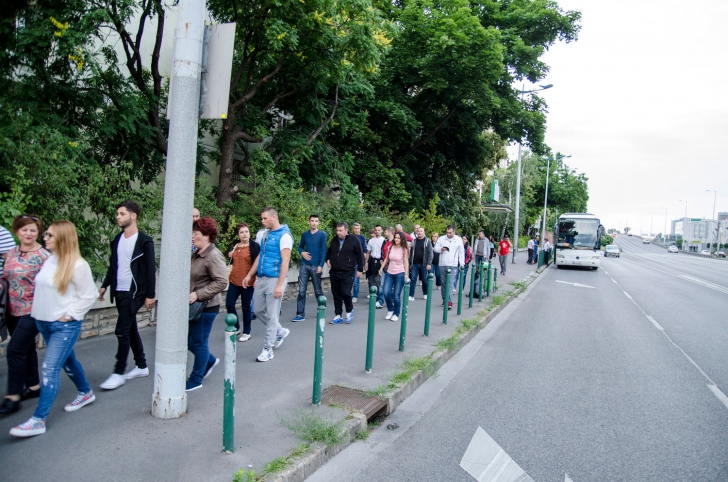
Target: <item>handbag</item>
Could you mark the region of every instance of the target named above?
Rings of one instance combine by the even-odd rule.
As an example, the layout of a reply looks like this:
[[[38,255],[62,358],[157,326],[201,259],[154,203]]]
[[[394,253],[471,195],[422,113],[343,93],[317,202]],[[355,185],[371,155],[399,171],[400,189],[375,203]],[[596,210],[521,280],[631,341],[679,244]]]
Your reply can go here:
[[[204,310],[209,301],[208,299],[204,301],[196,301],[189,305],[189,322],[196,322],[200,320],[202,316]]]

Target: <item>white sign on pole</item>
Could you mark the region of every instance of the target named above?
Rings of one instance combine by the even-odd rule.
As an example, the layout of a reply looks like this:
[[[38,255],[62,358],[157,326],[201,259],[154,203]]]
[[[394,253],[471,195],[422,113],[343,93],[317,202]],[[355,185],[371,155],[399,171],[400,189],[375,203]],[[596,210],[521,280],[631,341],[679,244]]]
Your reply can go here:
[[[235,34],[235,23],[206,25],[204,35],[200,97],[200,119],[223,119],[227,117]]]

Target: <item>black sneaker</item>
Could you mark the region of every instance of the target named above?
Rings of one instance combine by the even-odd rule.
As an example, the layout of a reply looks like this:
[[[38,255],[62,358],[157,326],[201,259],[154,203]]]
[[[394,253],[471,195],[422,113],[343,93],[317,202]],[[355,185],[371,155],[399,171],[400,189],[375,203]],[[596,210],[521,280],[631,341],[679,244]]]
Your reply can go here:
[[[36,390],[30,390],[29,388],[25,388],[22,393],[21,396],[21,400],[23,401],[34,398],[39,398],[40,394],[40,388]]]
[[[0,415],[8,415],[17,412],[20,408],[20,401],[13,401],[5,397],[0,405]]]

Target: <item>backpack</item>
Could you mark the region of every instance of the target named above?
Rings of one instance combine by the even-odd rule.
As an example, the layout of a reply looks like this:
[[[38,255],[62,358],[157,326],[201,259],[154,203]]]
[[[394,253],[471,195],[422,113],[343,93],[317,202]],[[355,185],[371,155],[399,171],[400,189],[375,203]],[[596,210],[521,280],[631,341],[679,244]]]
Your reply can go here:
[[[6,315],[9,308],[9,294],[8,296],[9,285],[8,281],[4,278],[0,278],[0,341],[5,341],[7,338],[7,319]]]

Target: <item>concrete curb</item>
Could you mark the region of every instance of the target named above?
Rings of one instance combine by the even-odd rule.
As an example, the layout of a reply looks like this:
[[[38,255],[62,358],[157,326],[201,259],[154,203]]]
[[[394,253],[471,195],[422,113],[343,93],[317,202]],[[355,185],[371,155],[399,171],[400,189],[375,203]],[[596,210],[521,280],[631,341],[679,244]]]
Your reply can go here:
[[[292,466],[279,473],[263,477],[262,482],[302,482],[334,456],[356,441],[357,432],[368,429],[367,419],[363,414],[353,412],[345,422],[345,440],[339,444],[331,447],[320,443],[311,444],[311,451],[292,462]],[[526,285],[516,289],[498,306],[492,309],[474,326],[468,331],[460,335],[453,349],[437,349],[431,353],[434,372],[440,368],[466,345],[484,328],[511,302],[527,289],[528,286],[549,266],[545,265],[521,280]],[[393,413],[397,407],[416,391],[429,377],[426,373],[420,370],[414,374],[410,380],[399,387],[387,396],[386,415]]]

